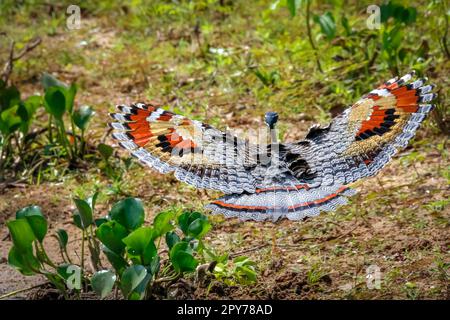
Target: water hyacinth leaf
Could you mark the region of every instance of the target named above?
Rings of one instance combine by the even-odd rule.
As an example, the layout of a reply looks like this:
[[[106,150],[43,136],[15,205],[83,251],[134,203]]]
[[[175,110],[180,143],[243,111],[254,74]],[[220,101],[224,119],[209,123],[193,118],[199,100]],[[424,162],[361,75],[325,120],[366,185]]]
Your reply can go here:
[[[191,223],[188,228],[188,234],[193,237],[197,239],[201,239],[211,228],[211,226],[207,220],[205,219],[198,218]]]
[[[138,253],[136,254],[141,254],[151,241],[152,241],[153,237],[153,229],[150,227],[142,227],[135,230],[122,240],[127,246],[128,248],[132,249]]]
[[[110,294],[114,286],[115,282],[117,278],[115,274],[112,271],[108,270],[102,270],[97,272],[92,276],[91,281],[91,285],[95,293],[103,299],[104,298]]]
[[[178,272],[191,272],[195,270],[198,264],[198,262],[193,256],[191,253],[181,251],[174,254],[174,255],[171,259],[172,265],[173,263],[174,269]]]
[[[82,222],[81,216],[78,211],[79,210],[75,210],[74,214],[73,215],[73,221],[74,225],[78,227],[80,229],[84,229]]]
[[[92,212],[94,212],[95,208],[95,206],[99,193],[100,192],[95,192],[91,197],[87,198],[87,202],[91,208]]]
[[[101,226],[104,223],[109,221],[108,218],[98,218],[94,220],[94,222],[96,226],[97,227]]]
[[[149,270],[151,274],[155,275],[159,272],[160,268],[160,257],[157,255],[155,255],[152,260],[150,264],[150,270]]]
[[[113,207],[110,212],[111,219],[117,221],[127,229],[130,230],[135,230],[143,224],[145,216],[143,205],[141,200],[136,198],[127,198],[116,203]]]
[[[15,106],[1,113],[0,114],[0,133],[1,133],[5,136],[10,134],[14,132],[20,128],[22,123],[21,119],[17,114],[18,105]]]
[[[131,300],[143,300],[145,297],[146,289],[148,284],[152,277],[152,275],[147,268],[147,273],[145,277],[133,291],[129,294],[128,299]]]
[[[65,95],[66,99],[66,107],[69,113],[73,113],[74,104],[75,96],[77,92],[77,88],[76,84],[71,84],[69,88],[67,88],[63,91]]]
[[[206,216],[198,212],[186,212],[180,215],[178,219],[178,223],[181,229],[185,235],[195,238],[200,239],[209,231],[211,227]]]
[[[170,250],[177,242],[179,242],[181,240],[179,236],[174,232],[172,231],[173,232],[168,232],[165,237],[166,243]]]
[[[105,246],[103,244],[102,249],[103,253],[107,256],[108,260],[119,275],[121,275],[128,265],[124,258],[120,255],[117,254]]]
[[[302,0],[286,0],[286,4],[289,11],[292,17],[296,16],[297,11],[301,5],[302,4]]]
[[[125,243],[121,240],[129,234],[126,228],[119,223],[115,221],[109,221],[100,225],[96,231],[96,234],[99,240],[108,248],[112,251],[119,255],[123,253],[125,247]]]
[[[66,98],[64,94],[63,88],[55,87],[51,87],[46,90],[44,101],[45,108],[49,114],[53,116],[57,119],[61,121],[64,114],[66,110]]]
[[[161,236],[174,229],[174,227],[171,222],[172,220],[175,216],[175,212],[171,211],[166,211],[158,214],[154,219],[153,223],[154,233],[153,235],[154,239]]]
[[[73,119],[76,126],[80,129],[84,131],[86,129],[89,122],[94,113],[93,109],[88,106],[84,105],[79,108],[73,112]]]
[[[68,236],[67,232],[63,229],[58,229],[56,232],[58,241],[61,248],[65,249],[68,243]]]
[[[90,205],[87,201],[77,198],[74,198],[74,201],[81,219],[81,226],[85,229],[90,226],[93,222],[93,218],[92,209]]]
[[[198,264],[198,261],[194,258],[192,254],[192,250],[187,242],[182,241],[175,244],[171,250],[169,254],[170,260],[174,267],[175,271],[180,272],[190,272],[194,271]]]
[[[17,105],[20,101],[20,93],[18,89],[14,86],[9,86],[11,87],[2,87],[0,90],[0,114],[4,111]]]
[[[48,89],[51,87],[58,87],[67,88],[67,85],[57,79],[51,75],[47,73],[43,73],[41,81],[42,85],[46,91]]]
[[[8,264],[15,268],[21,273],[26,276],[33,275],[40,269],[40,264],[36,257],[33,254],[32,246],[30,246],[24,251],[20,251],[14,246],[12,246],[9,252],[8,257]]]
[[[36,237],[31,227],[26,219],[18,219],[7,222],[7,226],[11,235],[13,243],[17,250],[19,250],[22,254],[28,251]]]
[[[108,160],[111,156],[113,153],[113,149],[111,146],[101,143],[100,143],[97,148],[101,155],[105,160]]]
[[[183,212],[178,218],[178,224],[180,228],[183,232],[184,234],[188,235],[188,229],[190,224],[195,220],[202,217],[203,216],[201,213],[197,212]]]
[[[150,264],[153,257],[156,256],[157,252],[156,246],[154,245],[153,238],[153,229],[149,227],[141,227],[130,233],[127,237],[122,240],[127,246],[127,250],[130,255],[135,257],[138,256],[142,264],[146,265]]]
[[[20,103],[17,110],[17,114],[18,114],[22,121],[20,129],[21,131],[24,135],[28,133],[32,120],[36,111],[41,104],[43,99],[39,96],[29,96],[25,101],[21,102]]]
[[[331,12],[328,12],[320,16],[316,16],[314,17],[314,21],[320,25],[321,31],[326,37],[328,40],[332,40],[336,35],[336,27],[335,20]]]
[[[121,287],[124,297],[128,299],[129,295],[134,289],[138,287],[141,282],[146,278],[147,274],[147,270],[144,266],[140,265],[134,265],[125,269],[121,277]]]
[[[40,207],[36,206],[30,206],[22,209],[16,212],[16,219],[26,219],[32,230],[35,236],[39,242],[42,242],[44,238],[47,233],[48,227],[47,221],[43,215]]]

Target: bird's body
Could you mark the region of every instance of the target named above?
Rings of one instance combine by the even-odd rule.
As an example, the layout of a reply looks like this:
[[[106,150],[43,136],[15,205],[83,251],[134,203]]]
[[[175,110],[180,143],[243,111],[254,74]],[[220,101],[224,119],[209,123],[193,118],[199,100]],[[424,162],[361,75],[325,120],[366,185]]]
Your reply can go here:
[[[163,173],[174,172],[176,178],[197,187],[223,191],[226,195],[206,206],[211,210],[229,217],[258,220],[287,218],[291,220],[299,220],[305,217],[318,215],[322,211],[331,211],[347,202],[347,198],[356,192],[349,188],[350,184],[362,178],[374,175],[384,166],[399,149],[405,147],[423,120],[433,107],[429,102],[435,98],[432,85],[425,85],[425,80],[421,79],[411,82],[412,74],[408,74],[399,79],[392,79],[362,98],[332,121],[328,127],[322,128],[314,125],[303,140],[291,143],[279,143],[273,131],[278,118],[277,113],[266,113],[266,122],[271,132],[269,144],[254,144],[195,120],[191,120],[160,108],[156,105],[139,103],[131,106],[118,106],[121,113],[110,114],[117,121],[110,124],[115,131],[112,136],[126,149],[143,163],[156,169]]]

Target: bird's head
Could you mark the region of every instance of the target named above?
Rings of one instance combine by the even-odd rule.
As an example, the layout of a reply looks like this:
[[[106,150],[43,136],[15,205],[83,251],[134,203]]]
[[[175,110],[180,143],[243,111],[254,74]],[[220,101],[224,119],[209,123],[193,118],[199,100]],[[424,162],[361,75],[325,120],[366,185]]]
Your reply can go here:
[[[274,112],[267,112],[265,115],[265,121],[267,125],[268,125],[270,129],[274,129],[274,127],[276,123],[278,120],[278,113]]]

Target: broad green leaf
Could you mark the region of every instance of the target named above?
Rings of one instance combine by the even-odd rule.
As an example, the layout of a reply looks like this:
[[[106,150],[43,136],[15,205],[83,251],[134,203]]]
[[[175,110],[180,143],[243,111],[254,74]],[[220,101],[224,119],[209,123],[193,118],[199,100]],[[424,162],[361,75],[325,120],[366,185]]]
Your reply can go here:
[[[321,31],[326,37],[328,40],[332,40],[336,35],[336,27],[334,18],[331,12],[328,12],[320,16],[316,16],[314,17],[314,21],[320,25]]]
[[[348,20],[344,15],[341,20],[341,23],[346,32],[346,35],[349,36],[351,35],[352,31]]]
[[[171,249],[175,244],[181,240],[179,236],[174,232],[167,232],[165,238],[167,246],[168,244],[169,249]]]
[[[123,273],[121,277],[121,286],[122,292],[125,298],[128,299],[129,295],[134,289],[138,287],[141,282],[145,279],[147,275],[147,271],[145,267],[141,265],[134,265],[127,268]]]
[[[195,220],[189,225],[188,232],[189,235],[196,238],[197,239],[201,239],[211,228],[211,226],[207,220],[199,218]]]
[[[28,251],[36,237],[30,225],[26,219],[19,219],[6,222],[13,241],[15,247],[22,253],[24,253]]]
[[[94,113],[93,109],[88,106],[84,105],[79,108],[73,112],[73,119],[76,126],[80,129],[84,131],[87,127],[89,121]]]
[[[22,121],[20,117],[17,113],[19,105],[17,105],[7,110],[0,113],[0,132],[5,136],[10,134],[14,132],[20,128],[22,123]]]
[[[19,90],[14,86],[9,86],[11,87],[4,87],[0,89],[0,114],[4,111],[20,103],[21,99]]]
[[[202,214],[198,212],[190,212],[189,211],[182,213],[178,218],[178,224],[180,228],[183,232],[184,234],[188,235],[188,229],[190,224],[195,220],[202,217]]]
[[[110,212],[111,219],[117,221],[122,225],[129,230],[135,230],[143,224],[145,216],[143,205],[141,200],[136,198],[127,198],[116,203],[113,207]]]
[[[91,208],[92,212],[94,212],[95,208],[95,206],[99,193],[100,192],[95,192],[93,195],[86,200],[89,205]]]
[[[43,215],[40,207],[36,206],[30,206],[22,209],[16,212],[16,219],[26,219],[28,222],[36,238],[41,242],[42,242],[47,232],[48,226],[47,221]]]
[[[57,87],[51,87],[46,90],[45,97],[44,96],[45,103],[45,107],[48,113],[55,117],[57,119],[61,121],[64,114],[66,110],[66,98],[64,94],[64,89]]]
[[[101,155],[105,160],[108,160],[111,156],[113,153],[113,149],[111,146],[101,143],[100,143],[97,148]]]
[[[149,227],[140,227],[131,233],[125,238],[122,241],[127,245],[127,249],[128,253],[132,256],[138,256],[142,264],[146,265],[150,264],[153,257],[156,256],[157,252],[156,246],[154,245],[153,238],[153,229]]]
[[[147,286],[152,277],[152,275],[147,268],[147,273],[145,277],[133,291],[129,294],[128,299],[131,300],[144,300],[147,287]]]
[[[22,121],[21,126],[21,131],[24,135],[28,133],[30,125],[31,125],[35,113],[38,108],[42,103],[42,98],[39,96],[29,96],[25,101],[21,102],[20,103],[17,112]]]
[[[159,272],[160,268],[160,258],[157,254],[156,256],[154,256],[150,264],[150,270],[149,270],[151,274],[155,275]]]
[[[85,229],[90,226],[93,222],[93,220],[92,209],[90,205],[87,201],[77,198],[73,199],[78,210],[78,214],[80,215],[81,221],[82,228]]]
[[[69,88],[65,89],[64,92],[66,99],[66,108],[68,111],[68,112],[72,114],[73,112],[75,96],[77,92],[77,88],[76,84],[71,84]]]
[[[140,227],[132,232],[126,237],[122,240],[127,246],[127,247],[132,249],[138,252],[138,254],[142,253],[149,243],[152,242],[153,236],[153,229],[150,227]]]
[[[124,258],[122,256],[117,254],[103,245],[102,250],[106,256],[107,256],[108,260],[119,275],[121,275],[128,265]]]
[[[158,214],[154,219],[153,224],[154,232],[153,237],[154,239],[161,236],[170,231],[174,229],[174,227],[171,222],[172,220],[175,216],[175,212],[171,211],[166,211]]]
[[[185,235],[196,238],[196,239],[200,239],[210,230],[211,226],[208,221],[207,217],[198,212],[186,212],[180,215],[178,219],[178,223],[181,229]]]
[[[297,11],[301,5],[302,1],[303,0],[286,0],[286,4],[289,11],[292,17],[296,16]]]
[[[20,251],[14,246],[12,246],[9,252],[8,257],[8,264],[15,268],[24,275],[34,275],[36,270],[40,270],[40,264],[37,258],[33,254],[32,246],[31,245],[24,251]]]
[[[178,272],[191,272],[195,270],[198,264],[198,261],[193,257],[191,253],[180,251],[175,254],[171,257],[171,261],[173,265],[175,270]]]
[[[73,223],[80,229],[86,229],[83,226],[81,215],[79,214],[78,210],[75,210],[73,216],[72,215],[73,221]]]
[[[121,224],[116,221],[109,221],[100,225],[96,230],[96,234],[99,240],[107,247],[112,251],[119,255],[123,253],[125,247],[125,243],[121,240],[128,235],[128,231]]]
[[[192,254],[192,250],[187,242],[182,241],[175,244],[170,251],[169,256],[172,263],[176,272],[190,272],[194,271],[198,264],[198,261],[194,258]]]
[[[58,229],[56,232],[58,241],[61,248],[66,248],[68,241],[68,236],[67,232],[63,229]]]
[[[108,270],[102,270],[97,272],[92,276],[91,280],[91,284],[94,291],[98,295],[103,299],[104,298],[109,295],[113,288],[117,277],[116,276],[112,271]]]
[[[41,80],[41,82],[45,90],[49,89],[51,87],[58,87],[67,88],[67,85],[57,79],[51,75],[47,73],[43,73]]]
[[[94,222],[96,226],[97,227],[98,227],[104,223],[110,221],[106,218],[98,218],[94,220]]]

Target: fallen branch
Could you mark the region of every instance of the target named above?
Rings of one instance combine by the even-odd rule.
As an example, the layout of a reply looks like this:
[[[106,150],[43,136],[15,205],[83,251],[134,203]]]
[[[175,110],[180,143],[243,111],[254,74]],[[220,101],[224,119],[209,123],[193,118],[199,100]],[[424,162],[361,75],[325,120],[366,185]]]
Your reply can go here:
[[[0,295],[0,300],[13,296],[20,293],[24,292],[40,287],[44,285],[50,284],[50,282],[45,282],[34,286],[10,292],[1,296]]]

